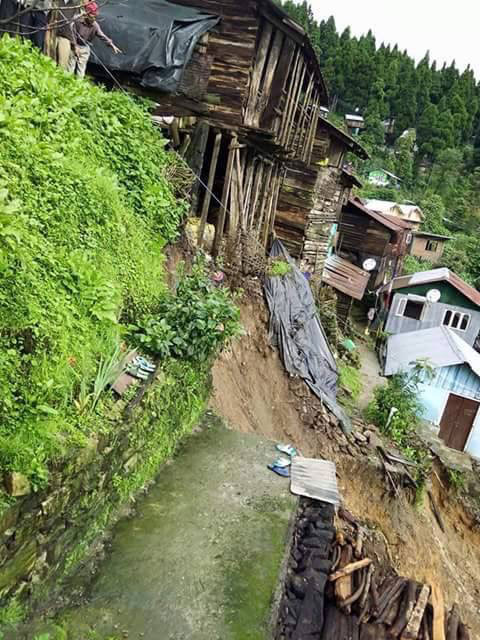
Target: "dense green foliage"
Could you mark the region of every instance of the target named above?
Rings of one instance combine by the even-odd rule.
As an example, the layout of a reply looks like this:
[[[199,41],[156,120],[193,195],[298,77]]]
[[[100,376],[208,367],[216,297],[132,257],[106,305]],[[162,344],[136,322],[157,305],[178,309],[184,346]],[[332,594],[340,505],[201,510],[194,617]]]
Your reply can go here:
[[[69,75],[28,45],[4,36],[0,41],[0,470],[17,470],[27,475],[35,487],[46,482],[48,464],[76,444],[81,445],[90,431],[98,429],[108,408],[108,396],[98,397],[121,355],[119,347],[130,326],[162,310],[168,295],[164,279],[163,245],[175,239],[186,207],[173,186],[185,192],[184,165],[164,149],[164,141],[149,120],[148,106],[118,92],[111,93]]]
[[[175,292],[164,297],[155,314],[147,316],[138,328],[133,328],[136,332],[136,338],[147,351],[163,358],[170,357],[197,362],[209,362],[229,340],[240,332],[239,310],[234,304],[234,300],[229,290],[222,287],[217,287],[208,279],[205,266],[201,259],[196,259],[190,274],[182,274]]]
[[[423,407],[418,397],[421,382],[428,379],[432,374],[432,370],[428,363],[420,362],[407,374],[397,374],[388,379],[387,384],[376,387],[373,398],[368,407],[366,413],[367,419],[377,425],[402,451],[409,458],[420,465],[417,471],[417,481],[424,481],[428,464],[427,452],[416,435],[416,431],[423,412]]]
[[[360,142],[370,151],[370,161],[355,163],[366,186],[369,171],[381,168],[391,171],[401,178],[401,190],[366,187],[360,195],[399,202],[412,201],[423,207],[426,214],[424,230],[453,237],[439,266],[448,266],[473,285],[480,286],[480,106],[480,88],[470,67],[461,73],[453,63],[440,68],[426,55],[417,65],[407,52],[385,43],[378,44],[372,32],[357,38],[347,29],[341,34],[337,32],[334,17],[317,22],[308,1],[285,0],[282,5],[307,31],[319,56],[322,69],[330,89],[331,103],[336,111],[330,115],[341,122],[344,114],[358,110],[366,119],[366,129],[360,134]],[[384,124],[389,119],[396,121],[392,132],[386,132]],[[409,271],[416,265],[410,261]]]

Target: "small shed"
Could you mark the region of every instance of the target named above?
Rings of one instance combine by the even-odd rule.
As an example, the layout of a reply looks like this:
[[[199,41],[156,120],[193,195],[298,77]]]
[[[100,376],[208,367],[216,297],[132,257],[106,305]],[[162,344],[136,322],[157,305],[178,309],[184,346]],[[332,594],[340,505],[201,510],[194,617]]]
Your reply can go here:
[[[364,119],[361,115],[357,114],[345,114],[345,122],[348,129],[351,134],[357,135],[365,128],[366,124]]]
[[[480,458],[480,355],[451,329],[443,326],[430,329],[392,336],[388,339],[385,366],[385,376],[391,376],[398,373],[408,373],[418,361],[426,361],[434,370],[433,378],[424,375],[420,388],[419,399],[422,406],[422,418],[426,420],[447,446],[460,451],[465,451]]]
[[[448,236],[419,231],[414,232],[413,241],[411,247],[411,255],[420,259],[428,261],[434,264],[438,263],[443,255],[446,244],[451,238]]]
[[[390,334],[403,334],[443,326],[450,328],[468,344],[473,347],[476,343],[480,330],[480,293],[447,268],[440,268],[396,278],[382,289],[384,295],[381,299],[384,311],[386,314],[385,331]]]
[[[337,291],[337,316],[340,322],[345,325],[349,317],[352,305],[354,300],[362,300],[369,282],[370,274],[337,255],[331,255],[325,262],[322,278],[323,283],[329,285]]]
[[[337,254],[362,269],[366,260],[373,260],[375,265],[372,271],[369,286],[373,289],[382,285],[401,272],[404,258],[407,254],[412,237],[410,224],[400,219],[378,213],[367,208],[359,198],[351,198],[343,208],[339,226],[337,249]]]

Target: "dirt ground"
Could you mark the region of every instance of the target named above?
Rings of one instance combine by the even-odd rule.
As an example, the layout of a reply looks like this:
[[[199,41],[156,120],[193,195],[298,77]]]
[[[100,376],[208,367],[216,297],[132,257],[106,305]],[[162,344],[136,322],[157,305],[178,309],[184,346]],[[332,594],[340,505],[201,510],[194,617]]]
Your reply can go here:
[[[254,432],[281,441],[292,442],[305,456],[328,457],[337,463],[340,485],[345,507],[357,518],[367,524],[371,537],[383,540],[394,569],[401,575],[439,586],[444,591],[446,604],[450,608],[456,601],[460,606],[463,619],[470,627],[473,638],[480,638],[480,533],[474,529],[472,520],[454,494],[450,493],[434,475],[432,491],[445,525],[445,533],[441,530],[427,501],[417,507],[404,496],[395,499],[389,496],[381,471],[375,463],[375,455],[352,447],[341,434],[340,429],[329,421],[324,410],[302,382],[290,378],[285,372],[276,352],[269,344],[266,309],[260,295],[246,301],[242,309],[242,317],[247,334],[218,359],[213,371],[214,394],[211,403],[213,409],[225,418],[232,428],[245,432]],[[368,385],[369,391],[376,382]],[[362,402],[369,401],[365,395]]]

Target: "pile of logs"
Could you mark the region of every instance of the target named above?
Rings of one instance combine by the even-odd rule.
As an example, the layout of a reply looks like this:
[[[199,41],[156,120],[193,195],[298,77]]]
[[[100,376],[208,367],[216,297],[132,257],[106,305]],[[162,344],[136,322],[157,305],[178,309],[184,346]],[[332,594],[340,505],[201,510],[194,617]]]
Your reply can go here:
[[[330,601],[327,608],[322,640],[344,639],[359,640],[383,639],[416,640],[469,640],[470,636],[467,627],[461,622],[457,605],[451,610],[450,615],[446,615],[442,593],[435,585],[431,587],[390,573],[380,578],[371,559],[365,556],[364,549],[365,531],[357,525],[355,533],[337,533],[333,554],[333,563],[329,578],[332,588],[325,591]]]
[[[371,547],[365,531],[345,509],[339,510],[344,522],[342,532],[334,529],[334,510],[332,506],[317,501],[303,499],[295,528],[276,635],[278,640],[470,640],[469,630],[462,622],[456,604],[447,615],[441,591],[436,585],[430,586],[396,575],[391,568],[376,567],[365,547]]]

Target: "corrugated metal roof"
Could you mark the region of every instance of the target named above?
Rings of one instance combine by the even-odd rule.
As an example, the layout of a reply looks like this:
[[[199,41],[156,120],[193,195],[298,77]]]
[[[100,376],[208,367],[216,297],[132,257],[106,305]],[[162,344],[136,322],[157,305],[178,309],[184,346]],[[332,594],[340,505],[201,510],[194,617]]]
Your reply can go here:
[[[325,283],[357,300],[361,300],[363,297],[370,278],[370,274],[337,255],[333,255],[326,260],[321,280]]]
[[[453,331],[447,327],[442,326],[429,329],[390,336],[387,343],[387,351],[384,375],[388,376],[407,371],[413,367],[418,360],[426,360],[434,369],[456,365],[467,364],[476,375],[480,377],[480,355]]]
[[[366,207],[363,202],[358,198],[351,198],[348,203],[378,222],[388,229],[397,233],[404,231],[404,227],[400,223],[400,219],[393,216],[387,216],[378,212],[376,212]]]
[[[436,234],[428,232],[421,231],[417,231],[414,233],[415,237],[424,237],[441,240],[450,240],[452,236],[448,236]]]
[[[456,274],[447,268],[436,269],[395,278],[390,284],[393,291],[407,287],[444,281],[448,282],[468,299],[478,306],[480,306],[480,292],[475,289],[464,281]]]
[[[382,214],[383,217],[393,222],[404,229],[408,230],[412,230],[415,226],[415,221],[411,221],[405,220],[396,216],[386,214]]]
[[[396,209],[402,216],[408,217],[413,213],[417,213],[422,220],[425,218],[422,210],[416,204],[402,204],[391,201],[386,201],[374,199],[370,199],[365,202],[365,205],[370,209],[383,214],[394,215],[393,212]]]
[[[311,459],[295,456],[292,461],[291,470],[291,492],[296,495],[308,497],[332,504],[336,505],[340,504],[340,497],[336,474],[336,467],[333,462],[325,460]]]

